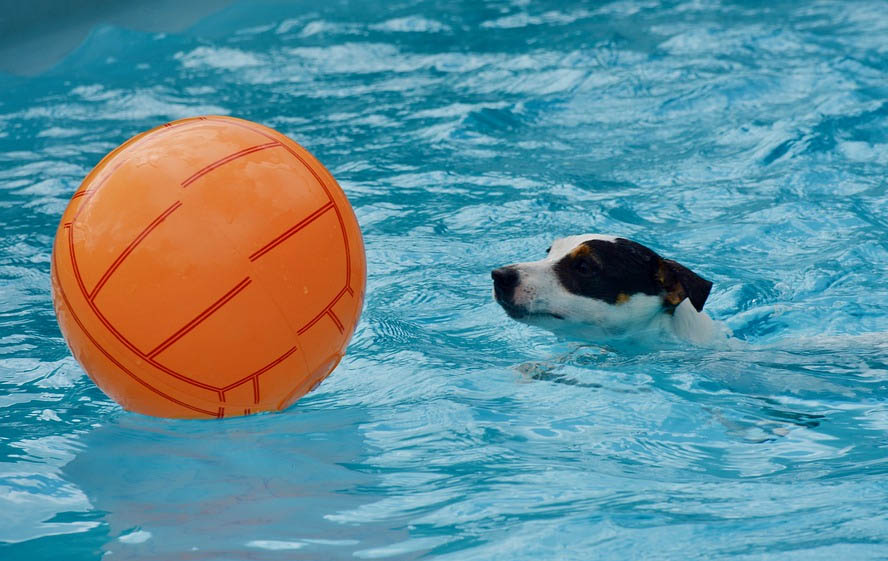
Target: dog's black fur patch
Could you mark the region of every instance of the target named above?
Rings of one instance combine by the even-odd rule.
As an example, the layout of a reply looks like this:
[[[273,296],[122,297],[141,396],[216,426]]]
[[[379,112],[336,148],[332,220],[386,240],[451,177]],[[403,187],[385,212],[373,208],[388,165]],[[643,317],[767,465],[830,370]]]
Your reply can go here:
[[[664,307],[668,310],[674,309],[685,297],[689,298],[696,309],[701,311],[710,291],[712,284],[676,262],[661,258],[657,253],[638,243],[624,238],[618,238],[612,242],[605,240],[587,240],[555,264],[554,270],[561,284],[571,293],[600,300],[610,304],[616,304],[625,300],[625,295],[631,296],[636,294],[659,295],[664,298]]]
[[[632,295],[636,294],[659,295],[664,289],[657,281],[656,272],[661,260],[657,254],[640,244],[619,237],[615,242],[603,240],[590,240],[583,243],[555,264],[554,269],[561,284],[571,293],[604,301],[610,304],[616,304],[621,293]]]

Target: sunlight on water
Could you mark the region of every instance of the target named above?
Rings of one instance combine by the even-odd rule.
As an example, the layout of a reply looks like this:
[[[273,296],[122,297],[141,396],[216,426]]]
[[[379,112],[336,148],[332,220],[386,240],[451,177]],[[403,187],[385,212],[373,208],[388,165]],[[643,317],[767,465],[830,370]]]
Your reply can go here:
[[[0,419],[0,555],[4,559],[453,559],[884,559],[888,550],[888,404],[888,283],[888,4],[881,0],[789,2],[627,0],[590,3],[235,3],[180,33],[150,33],[103,25],[58,66],[35,77],[0,76]],[[207,423],[158,420],[125,413],[96,389],[68,353],[54,319],[48,288],[51,239],[69,196],[101,156],[134,134],[170,120],[205,113],[236,115],[274,127],[311,149],[333,172],[349,196],[364,230],[369,276],[365,312],[345,361],[318,389],[285,413]],[[633,355],[563,340],[509,320],[490,297],[490,268],[541,257],[554,237],[591,231],[627,236],[693,269],[716,283],[706,309],[746,343],[721,351],[681,347]]]

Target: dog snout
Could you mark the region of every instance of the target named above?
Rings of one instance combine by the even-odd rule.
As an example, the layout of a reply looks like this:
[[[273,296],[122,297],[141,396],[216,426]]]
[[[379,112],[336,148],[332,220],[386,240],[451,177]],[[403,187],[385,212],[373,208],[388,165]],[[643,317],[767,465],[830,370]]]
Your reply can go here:
[[[494,292],[498,299],[510,300],[513,295],[515,287],[519,284],[519,274],[515,267],[511,266],[507,266],[492,270],[491,275],[494,285]]]

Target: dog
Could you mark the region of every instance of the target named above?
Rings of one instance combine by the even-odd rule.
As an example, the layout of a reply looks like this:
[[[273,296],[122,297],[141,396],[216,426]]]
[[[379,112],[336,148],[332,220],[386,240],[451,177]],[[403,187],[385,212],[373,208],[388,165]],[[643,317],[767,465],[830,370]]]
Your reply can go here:
[[[559,238],[551,246],[543,260],[513,264],[495,269],[491,272],[494,298],[510,317],[521,322],[547,329],[557,334],[596,343],[613,344],[624,342],[633,346],[666,342],[687,342],[698,345],[716,344],[731,336],[728,329],[708,316],[703,310],[713,284],[680,263],[662,257],[642,244],[620,237],[592,234]]]

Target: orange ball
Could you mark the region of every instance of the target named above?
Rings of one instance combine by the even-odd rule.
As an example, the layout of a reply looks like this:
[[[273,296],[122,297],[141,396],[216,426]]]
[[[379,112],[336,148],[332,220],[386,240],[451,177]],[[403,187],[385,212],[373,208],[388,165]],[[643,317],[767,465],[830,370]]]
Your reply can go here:
[[[54,304],[60,328],[72,352],[97,386],[126,409],[148,415],[183,418],[218,418],[286,408],[317,385],[338,365],[360,316],[365,288],[365,255],[359,226],[348,200],[331,174],[306,150],[282,134],[253,122],[227,117],[209,116],[175,121],[136,136],[107,155],[84,180],[67,207],[55,237],[51,270]]]

